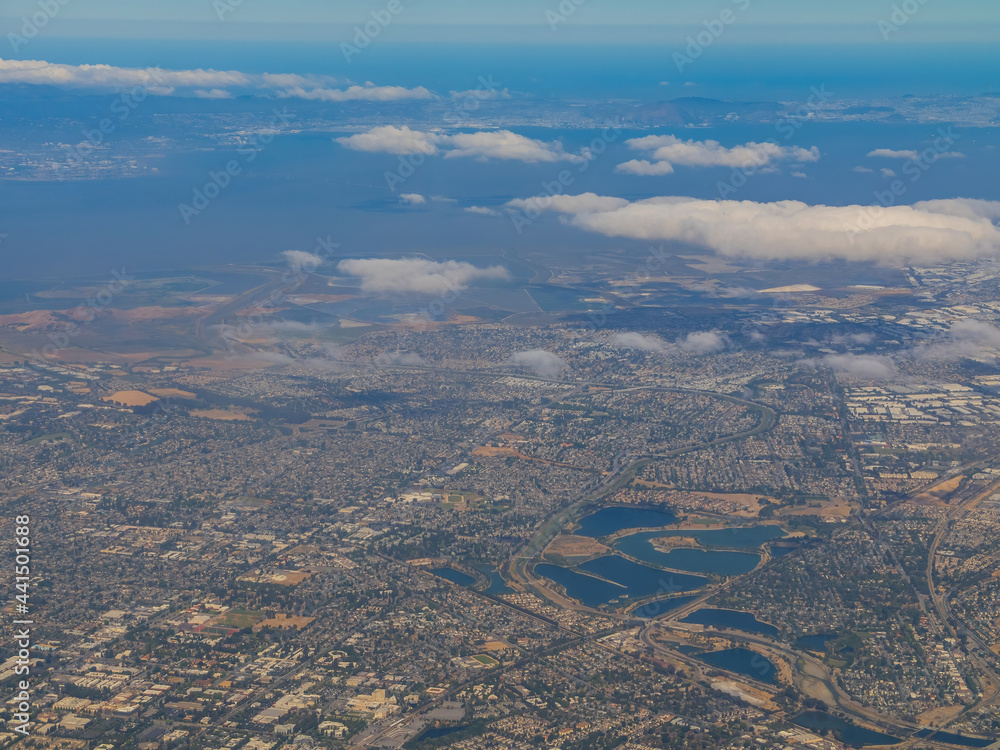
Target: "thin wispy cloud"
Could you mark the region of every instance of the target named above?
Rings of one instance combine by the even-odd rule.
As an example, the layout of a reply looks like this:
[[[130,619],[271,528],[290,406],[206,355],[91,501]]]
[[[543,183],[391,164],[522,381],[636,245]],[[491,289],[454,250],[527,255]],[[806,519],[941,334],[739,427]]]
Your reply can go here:
[[[0,60],[0,84],[44,85],[70,89],[127,90],[139,87],[150,95],[171,96],[187,96],[212,99],[224,99],[246,93],[286,98],[332,101],[386,101],[433,98],[433,94],[424,87],[377,86],[372,83],[350,84],[329,76],[288,74],[250,73],[230,70],[198,69],[178,70],[154,67],[148,68],[132,68],[101,64],[66,65],[39,60]]]

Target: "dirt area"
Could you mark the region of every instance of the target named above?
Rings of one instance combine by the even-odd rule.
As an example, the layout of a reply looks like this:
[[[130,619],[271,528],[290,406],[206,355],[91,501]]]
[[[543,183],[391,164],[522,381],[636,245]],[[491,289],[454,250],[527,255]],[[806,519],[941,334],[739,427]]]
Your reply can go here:
[[[681,547],[700,547],[698,540],[692,537],[674,536],[666,536],[662,537],[651,539],[651,544],[659,551],[667,552],[674,548]]]
[[[225,421],[247,421],[251,419],[250,415],[243,411],[231,411],[219,409],[203,409],[201,410],[193,410],[189,412],[190,416]]]
[[[951,719],[961,712],[964,707],[961,705],[954,705],[952,706],[943,706],[923,712],[917,715],[916,719],[918,723],[930,726],[940,726],[945,722]]]
[[[825,501],[820,501],[817,508],[810,504],[782,509],[776,513],[776,517],[789,516],[817,516],[825,518],[846,518],[850,516],[854,506],[843,498],[832,498]]]
[[[572,535],[559,535],[553,539],[547,547],[544,553],[560,555],[565,557],[588,556],[608,553],[609,548],[589,538]]]
[[[158,400],[156,396],[151,395],[141,391],[136,391],[120,391],[105,397],[101,400],[108,402],[129,406],[143,406]]]
[[[964,475],[959,475],[934,485],[924,492],[918,495],[914,498],[914,502],[927,505],[933,505],[937,506],[946,505],[945,499],[958,488],[965,477]]]
[[[806,661],[798,683],[799,688],[804,695],[820,700],[831,706],[837,705],[833,694],[823,681],[826,675],[822,668],[812,662]]]
[[[484,446],[476,448],[472,451],[472,455],[476,456],[493,457],[509,457],[528,458],[517,449],[509,447],[489,446]]]

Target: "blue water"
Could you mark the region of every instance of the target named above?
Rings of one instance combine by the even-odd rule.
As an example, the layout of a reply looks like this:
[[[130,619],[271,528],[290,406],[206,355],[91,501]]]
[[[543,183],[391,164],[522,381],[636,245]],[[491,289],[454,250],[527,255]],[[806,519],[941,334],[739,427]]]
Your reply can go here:
[[[898,744],[902,739],[861,727],[821,711],[807,711],[794,718],[793,722],[807,729],[815,731],[823,729],[833,730],[839,733],[841,740],[848,745],[867,745]]]
[[[535,572],[563,586],[569,596],[588,606],[596,607],[616,599],[620,602],[647,597],[656,594],[679,593],[696,589],[707,583],[707,579],[699,576],[667,572],[632,562],[620,557],[609,555],[589,561],[578,567],[580,571],[547,563],[536,565]],[[584,573],[592,573],[608,580],[602,580]]]
[[[801,636],[795,640],[795,646],[804,649],[819,652],[825,652],[827,643],[837,638],[836,634],[812,634]]]
[[[750,677],[761,682],[776,684],[777,668],[769,659],[755,652],[742,648],[736,648],[701,654],[697,658],[706,663],[713,666]]]
[[[568,596],[579,601],[586,606],[595,607],[608,603],[611,599],[617,599],[627,592],[625,588],[593,577],[584,575],[568,568],[547,563],[535,565],[534,571],[539,575],[549,579],[562,586]]]
[[[667,526],[676,522],[678,518],[669,510],[653,508],[619,507],[608,507],[586,516],[579,521],[580,528],[575,531],[576,535],[596,538],[603,537],[628,528],[643,528]]]
[[[699,573],[713,573],[726,576],[741,575],[754,569],[760,560],[760,556],[750,553],[683,548],[673,549],[666,553],[658,551],[650,543],[646,542],[641,544],[615,545],[616,549],[640,560],[670,568]]]
[[[962,736],[946,732],[924,729],[914,733],[918,737],[928,739],[955,745],[979,748],[987,747],[995,742],[995,739],[982,739]]]
[[[331,42],[238,42],[215,39],[198,41],[138,40],[103,40],[98,55],[91,40],[40,36],[13,58],[40,59],[69,64],[100,63],[134,67],[159,66],[178,69],[205,68],[258,72],[338,75],[382,85],[427,86],[439,93],[477,88],[477,76],[489,73],[501,87],[540,97],[589,97],[653,99],[692,95],[752,101],[804,98],[811,87],[823,84],[840,97],[941,93],[980,94],[999,84],[1000,49],[989,43],[943,44],[884,44],[872,25],[873,44],[722,44],[712,47],[682,74],[672,59],[675,52],[683,52],[690,28],[632,29],[628,35],[646,34],[641,44],[512,44],[480,43],[420,45],[379,40],[349,62]],[[348,31],[335,41],[348,41]]]
[[[721,629],[729,629],[775,637],[780,633],[775,626],[758,621],[752,613],[741,612],[733,610],[702,608],[684,618],[681,622],[698,624]]]
[[[475,583],[475,579],[471,576],[449,567],[431,569],[431,572],[438,576],[461,586],[470,586]]]
[[[490,586],[483,592],[495,596],[503,594],[516,593],[506,583],[504,579],[497,569],[493,566],[483,564],[475,566],[477,570],[481,572],[490,579]]]
[[[659,617],[684,606],[697,598],[697,596],[680,596],[653,600],[636,609],[631,613],[637,617],[647,618],[651,619]]]

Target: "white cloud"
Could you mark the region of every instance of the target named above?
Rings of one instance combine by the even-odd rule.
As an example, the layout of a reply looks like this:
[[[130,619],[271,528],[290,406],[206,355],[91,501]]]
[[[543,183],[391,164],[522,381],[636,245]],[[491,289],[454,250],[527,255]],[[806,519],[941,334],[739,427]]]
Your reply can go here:
[[[399,127],[388,125],[373,128],[367,132],[334,139],[339,143],[354,151],[376,152],[403,155],[418,154],[432,155],[438,153],[438,142],[441,138],[437,134],[411,130],[408,126]]]
[[[995,221],[1000,219],[1000,202],[977,199],[956,198],[948,200],[933,200],[918,202],[912,205],[915,210],[927,211],[974,220],[981,218],[985,218]]]
[[[818,148],[805,149],[798,147],[788,147],[766,142],[760,143],[751,142],[731,148],[724,147],[717,141],[682,140],[672,135],[632,138],[625,143],[633,150],[644,152],[649,160],[634,160],[618,165],[616,171],[640,175],[661,175],[673,173],[675,165],[698,167],[760,168],[778,161],[788,161],[800,163],[819,161],[820,155]]]
[[[884,148],[871,150],[866,156],[873,158],[889,158],[894,159],[917,160],[922,157],[918,151],[909,149],[899,150]],[[955,151],[939,152],[932,148],[933,158],[929,158],[930,162],[939,158],[965,158],[965,154]]]
[[[896,177],[896,173],[891,169],[887,168],[883,168],[879,170],[881,174],[884,178],[889,178]]]
[[[259,92],[284,98],[318,99],[331,101],[421,99],[432,98],[434,94],[422,87],[408,89],[396,86],[352,85],[345,89],[332,88],[339,84],[336,78],[328,76],[265,73],[257,74],[209,69],[177,70],[158,68],[127,68],[101,64],[67,65],[38,60],[0,60],[0,83],[56,86],[64,88],[77,88],[121,90],[141,87],[150,95],[172,95],[180,93],[201,98],[231,98],[235,92]]]
[[[374,358],[374,364],[382,366],[391,366],[395,365],[412,366],[420,366],[426,364],[424,359],[419,355],[413,352],[407,352],[397,351],[391,353],[387,352],[380,354]]]
[[[481,268],[466,262],[452,261],[440,262],[419,258],[392,259],[380,258],[364,259],[347,259],[340,262],[337,268],[342,272],[361,279],[361,290],[368,292],[413,292],[425,294],[437,294],[464,290],[475,280],[507,280],[511,278],[509,271],[500,265]]]
[[[852,171],[863,174],[867,174],[874,173],[872,169],[860,165],[854,167]]]
[[[689,334],[683,339],[678,341],[678,345],[681,350],[687,353],[694,354],[706,354],[721,351],[726,348],[727,343],[725,337],[715,332],[707,331],[702,332],[693,332]]]
[[[840,374],[851,376],[865,380],[885,380],[892,379],[896,374],[896,368],[888,357],[873,355],[838,354],[831,354],[819,359],[810,359],[802,360],[798,363],[812,367],[827,367]]]
[[[349,101],[394,101],[414,99],[429,99],[434,98],[432,93],[424,87],[417,87],[413,89],[397,86],[377,86],[367,82],[364,86],[353,85],[345,89],[335,89],[320,87],[308,89],[298,86],[278,91],[277,96],[281,98],[296,98],[305,100],[338,102]]]
[[[870,158],[888,158],[914,160],[920,156],[916,150],[897,150],[885,148],[881,148],[870,151],[867,155]]]
[[[197,89],[193,92],[193,96],[197,98],[210,99],[229,99],[233,98],[233,94],[230,92],[223,89],[215,88],[209,90],[201,89]]]
[[[971,319],[967,319],[956,322],[943,340],[920,345],[913,350],[913,354],[919,359],[932,360],[951,360],[982,355],[985,349],[1000,351],[1000,329],[988,323]]]
[[[399,154],[411,154],[420,153],[428,155],[443,153],[446,158],[464,158],[514,160],[532,163],[566,161],[582,161],[583,157],[566,152],[558,141],[547,142],[526,137],[507,130],[483,131],[450,135],[441,133],[412,130],[407,126],[378,126],[365,133],[335,139],[339,143],[353,150]]]
[[[553,377],[566,367],[566,362],[555,354],[542,349],[533,349],[512,354],[505,364],[512,366],[521,366],[530,369],[540,376]]]
[[[613,345],[624,348],[630,348],[648,352],[663,352],[667,350],[668,345],[661,338],[654,336],[645,336],[636,332],[615,333],[611,340]]]
[[[465,212],[479,215],[494,216],[501,216],[500,212],[492,208],[480,206],[471,206],[464,209]]]
[[[810,205],[797,201],[762,203],[747,201],[718,201],[679,197],[659,197],[629,203],[623,199],[586,194],[578,196],[556,196],[551,199],[508,202],[511,207],[531,206],[564,214],[566,222],[579,228],[608,236],[657,241],[674,241],[703,246],[724,255],[771,259],[802,258],[816,260],[833,258],[890,263],[903,261],[930,262],[951,259],[967,259],[995,254],[1000,248],[1000,231],[990,220],[997,210],[993,203],[957,199],[912,206],[838,206]]]
[[[400,195],[400,201],[410,205],[419,205],[426,204],[427,200],[423,195],[414,193],[404,193]]]
[[[569,214],[576,214],[611,211],[628,206],[630,202],[625,199],[599,195],[589,192],[573,196],[562,194],[558,194],[550,196],[537,196],[527,199],[513,199],[504,205],[510,208],[532,212],[548,210]]]
[[[298,271],[312,272],[324,263],[325,259],[317,255],[307,252],[296,250],[289,250],[281,253],[292,269]]]

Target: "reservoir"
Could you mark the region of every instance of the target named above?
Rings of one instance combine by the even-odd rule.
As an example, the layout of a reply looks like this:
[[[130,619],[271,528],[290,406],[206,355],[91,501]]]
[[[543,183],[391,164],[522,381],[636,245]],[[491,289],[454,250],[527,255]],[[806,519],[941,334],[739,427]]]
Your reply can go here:
[[[438,576],[461,586],[470,586],[475,583],[475,579],[468,575],[453,568],[447,567],[431,569],[431,572]]]
[[[807,729],[814,731],[825,729],[836,732],[842,742],[848,745],[884,745],[898,744],[901,739],[856,725],[821,711],[807,711],[794,718],[793,722]]]
[[[723,609],[701,608],[684,618],[681,622],[699,624],[720,629],[729,629],[775,637],[780,633],[775,626],[758,621],[755,616],[751,613]]]
[[[495,566],[484,564],[474,566],[477,570],[487,576],[490,580],[490,586],[482,592],[494,596],[498,596],[502,594],[509,594],[516,593],[506,583],[504,579]]]
[[[609,535],[628,528],[646,528],[667,526],[677,522],[677,517],[669,510],[654,508],[622,507],[608,507],[586,516],[579,521],[580,528],[573,533],[582,536],[597,538]]]
[[[615,601],[619,603],[658,594],[679,593],[696,589],[706,584],[708,580],[700,576],[678,573],[671,573],[636,563],[614,555],[607,555],[589,561],[579,566],[578,570],[546,563],[535,565],[535,572],[563,586],[569,596],[588,606],[595,607]]]
[[[675,548],[665,552],[655,548],[651,540],[666,536],[695,536],[686,532],[667,533],[660,531],[634,533],[622,538],[613,545],[615,549],[642,561],[666,567],[697,573],[712,573],[725,576],[740,575],[753,570],[760,561],[760,556],[752,553],[727,550],[709,550],[687,547]]]
[[[703,653],[695,657],[709,665],[747,676],[758,681],[772,684],[776,684],[777,667],[768,659],[757,653],[745,648],[735,648],[713,652]]]

